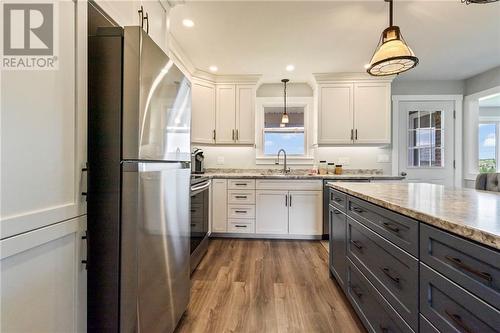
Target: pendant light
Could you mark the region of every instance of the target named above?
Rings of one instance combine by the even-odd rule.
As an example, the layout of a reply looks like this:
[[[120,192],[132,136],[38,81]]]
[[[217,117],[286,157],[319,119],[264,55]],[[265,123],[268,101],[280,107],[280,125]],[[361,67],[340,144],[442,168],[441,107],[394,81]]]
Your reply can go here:
[[[289,117],[287,113],[286,88],[286,86],[289,81],[289,79],[282,79],[281,82],[283,82],[284,86],[284,107],[282,116],[281,121],[282,124],[288,124],[289,122]]]
[[[383,31],[378,45],[374,53],[367,69],[368,73],[373,76],[381,76],[398,74],[414,68],[418,64],[419,60],[411,49],[407,44],[402,35],[399,27],[393,25],[393,0],[384,0],[389,3],[389,14],[390,22],[389,27]]]

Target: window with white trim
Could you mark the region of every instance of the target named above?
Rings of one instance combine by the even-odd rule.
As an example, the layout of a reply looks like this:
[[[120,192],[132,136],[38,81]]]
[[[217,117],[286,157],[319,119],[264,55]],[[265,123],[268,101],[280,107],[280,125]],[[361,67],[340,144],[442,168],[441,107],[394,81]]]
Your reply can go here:
[[[499,154],[500,121],[479,121],[478,138],[478,168],[480,173],[498,172],[500,171]]]
[[[284,149],[289,156],[305,156],[307,151],[306,142],[306,132],[304,124],[305,112],[305,107],[291,107],[287,108],[287,113],[289,117],[289,121],[286,125],[281,122],[283,107],[269,106],[264,106],[264,117],[263,136],[262,140],[263,144],[263,152],[264,156],[275,156],[280,149]]]

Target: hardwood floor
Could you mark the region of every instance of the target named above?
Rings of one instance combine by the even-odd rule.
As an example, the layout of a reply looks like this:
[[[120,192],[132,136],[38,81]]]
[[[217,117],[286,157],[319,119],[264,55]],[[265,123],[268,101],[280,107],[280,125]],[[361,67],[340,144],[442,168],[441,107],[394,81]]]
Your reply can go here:
[[[328,254],[319,241],[248,240],[234,239],[211,239],[208,252],[192,277],[191,301],[187,310],[176,331],[177,333],[218,332],[341,332],[352,333],[365,331],[351,307],[335,282],[329,278],[328,265]]]

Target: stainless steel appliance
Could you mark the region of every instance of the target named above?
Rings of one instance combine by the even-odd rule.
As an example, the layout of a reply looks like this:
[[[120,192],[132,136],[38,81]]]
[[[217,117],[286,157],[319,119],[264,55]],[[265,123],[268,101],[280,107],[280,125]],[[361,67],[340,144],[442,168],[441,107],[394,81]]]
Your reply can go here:
[[[210,179],[207,177],[199,175],[193,175],[191,179],[191,235],[190,247],[191,257],[191,273],[194,271],[207,251],[208,245],[208,234],[209,212],[209,199]]]
[[[88,305],[87,328],[92,332],[173,332],[189,301],[190,285],[190,146],[191,90],[189,81],[165,54],[140,27],[116,27],[111,20],[89,1],[88,78],[88,256]]]
[[[192,173],[196,174],[200,174],[204,173],[205,170],[204,165],[204,159],[203,150],[202,150],[198,148],[193,148],[192,157]]]

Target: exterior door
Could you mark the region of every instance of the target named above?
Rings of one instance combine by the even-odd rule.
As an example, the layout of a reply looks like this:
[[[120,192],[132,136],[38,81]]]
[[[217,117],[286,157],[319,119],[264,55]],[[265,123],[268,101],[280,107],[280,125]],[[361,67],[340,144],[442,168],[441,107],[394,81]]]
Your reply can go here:
[[[263,191],[256,191],[256,234],[288,234],[288,191],[261,190]]]
[[[399,171],[401,175],[406,175],[406,182],[423,182],[453,186],[454,180],[454,101],[409,101],[399,103]]]
[[[322,191],[289,191],[289,234],[302,235],[322,235]]]

